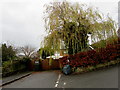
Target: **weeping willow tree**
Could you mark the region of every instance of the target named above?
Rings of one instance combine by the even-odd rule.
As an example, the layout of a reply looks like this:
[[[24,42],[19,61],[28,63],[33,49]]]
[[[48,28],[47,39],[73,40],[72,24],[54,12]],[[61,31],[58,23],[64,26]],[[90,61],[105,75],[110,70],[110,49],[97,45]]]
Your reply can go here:
[[[46,31],[48,34],[45,38],[43,44],[44,42],[44,47],[48,47],[54,49],[52,50],[59,51],[60,49],[61,41],[63,41],[67,50],[68,50],[68,54],[74,54],[79,52],[83,49],[87,48],[88,46],[88,35],[86,34],[92,33],[92,38],[97,38],[98,40],[102,40],[112,36],[116,35],[116,26],[114,21],[109,17],[108,16],[105,20],[101,13],[99,13],[97,9],[94,9],[90,7],[86,7],[88,6],[84,4],[74,3],[70,3],[66,1],[63,2],[54,2],[48,5],[46,5],[45,18],[45,23]]]

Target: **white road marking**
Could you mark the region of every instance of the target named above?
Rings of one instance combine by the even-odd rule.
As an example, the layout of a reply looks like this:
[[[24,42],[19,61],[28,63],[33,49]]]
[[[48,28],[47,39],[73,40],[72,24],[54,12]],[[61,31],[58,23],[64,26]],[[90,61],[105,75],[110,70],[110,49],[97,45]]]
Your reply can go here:
[[[59,81],[61,77],[61,75],[60,73],[56,82],[55,87],[56,89],[58,87]]]
[[[66,85],[66,82],[64,82],[64,85]]]
[[[55,84],[55,88],[57,88],[58,84]]]
[[[65,81],[63,84],[63,88],[62,86],[63,90],[64,90],[66,83]]]
[[[58,84],[59,82],[60,81],[55,82]]]
[[[58,78],[58,82],[60,80],[61,76],[61,74],[59,74]]]

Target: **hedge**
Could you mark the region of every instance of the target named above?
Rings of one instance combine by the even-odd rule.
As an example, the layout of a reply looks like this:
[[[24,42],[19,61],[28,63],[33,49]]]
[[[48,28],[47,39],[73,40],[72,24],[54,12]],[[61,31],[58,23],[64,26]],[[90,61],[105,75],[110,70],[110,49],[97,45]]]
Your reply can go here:
[[[26,70],[27,70],[27,63],[25,61],[21,60],[10,60],[8,61],[4,61],[2,65],[2,75],[3,77],[8,76],[9,76],[18,72],[20,72]]]
[[[120,44],[110,44],[108,45],[104,48],[99,48],[95,50],[91,50],[83,52],[77,53],[79,54],[71,55],[69,56],[70,58],[70,62],[67,62],[67,60],[68,56],[63,57],[63,58],[60,59],[60,63],[62,67],[67,64],[71,65],[73,67],[82,67],[95,66],[99,64],[101,64],[112,61],[113,60],[117,60],[117,58],[120,58]]]

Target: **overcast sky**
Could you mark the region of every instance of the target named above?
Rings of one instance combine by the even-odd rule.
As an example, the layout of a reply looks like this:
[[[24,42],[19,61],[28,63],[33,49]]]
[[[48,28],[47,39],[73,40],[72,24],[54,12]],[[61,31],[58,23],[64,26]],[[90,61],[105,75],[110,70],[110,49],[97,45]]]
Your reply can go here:
[[[37,48],[40,47],[40,43],[43,38],[45,34],[44,22],[43,18],[44,14],[43,13],[45,9],[43,6],[45,4],[49,4],[49,2],[58,1],[63,1],[61,0],[1,0],[0,3],[0,43],[7,42],[12,44],[16,46],[23,46],[28,44],[33,46]],[[66,0],[72,2],[76,2],[88,4],[88,6],[98,7],[98,8],[102,14],[107,15],[109,12],[109,16],[111,16],[117,23],[118,21],[118,2],[119,0],[83,0]]]

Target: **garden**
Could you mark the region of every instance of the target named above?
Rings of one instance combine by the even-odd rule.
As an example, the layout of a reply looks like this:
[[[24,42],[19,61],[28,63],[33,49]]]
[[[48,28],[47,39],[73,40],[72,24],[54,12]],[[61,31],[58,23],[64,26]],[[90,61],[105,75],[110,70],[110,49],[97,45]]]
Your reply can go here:
[[[90,50],[78,53],[73,55],[67,56],[64,57],[60,59],[60,64],[62,69],[65,65],[70,65],[72,67],[73,71],[80,72],[92,71],[93,70],[103,68],[107,66],[107,67],[118,64],[120,63],[120,44],[116,42],[117,43],[111,44],[105,45],[107,46],[103,48],[99,48],[92,50]],[[67,61],[68,59],[69,56],[69,62]]]
[[[24,72],[29,70],[28,65],[30,61],[31,60],[23,59],[21,60],[11,60],[3,62],[2,67],[2,76],[4,77],[11,76],[11,75],[19,73]]]
[[[1,69],[2,67],[2,76],[4,77],[11,76],[11,75],[19,73],[28,71],[29,70],[28,66],[29,68],[30,58],[28,57],[23,56],[25,57],[21,57],[17,56],[17,52],[18,52],[14,46],[5,44],[1,44],[3,45],[0,47],[2,54],[1,53],[2,59],[1,57],[2,64]]]

